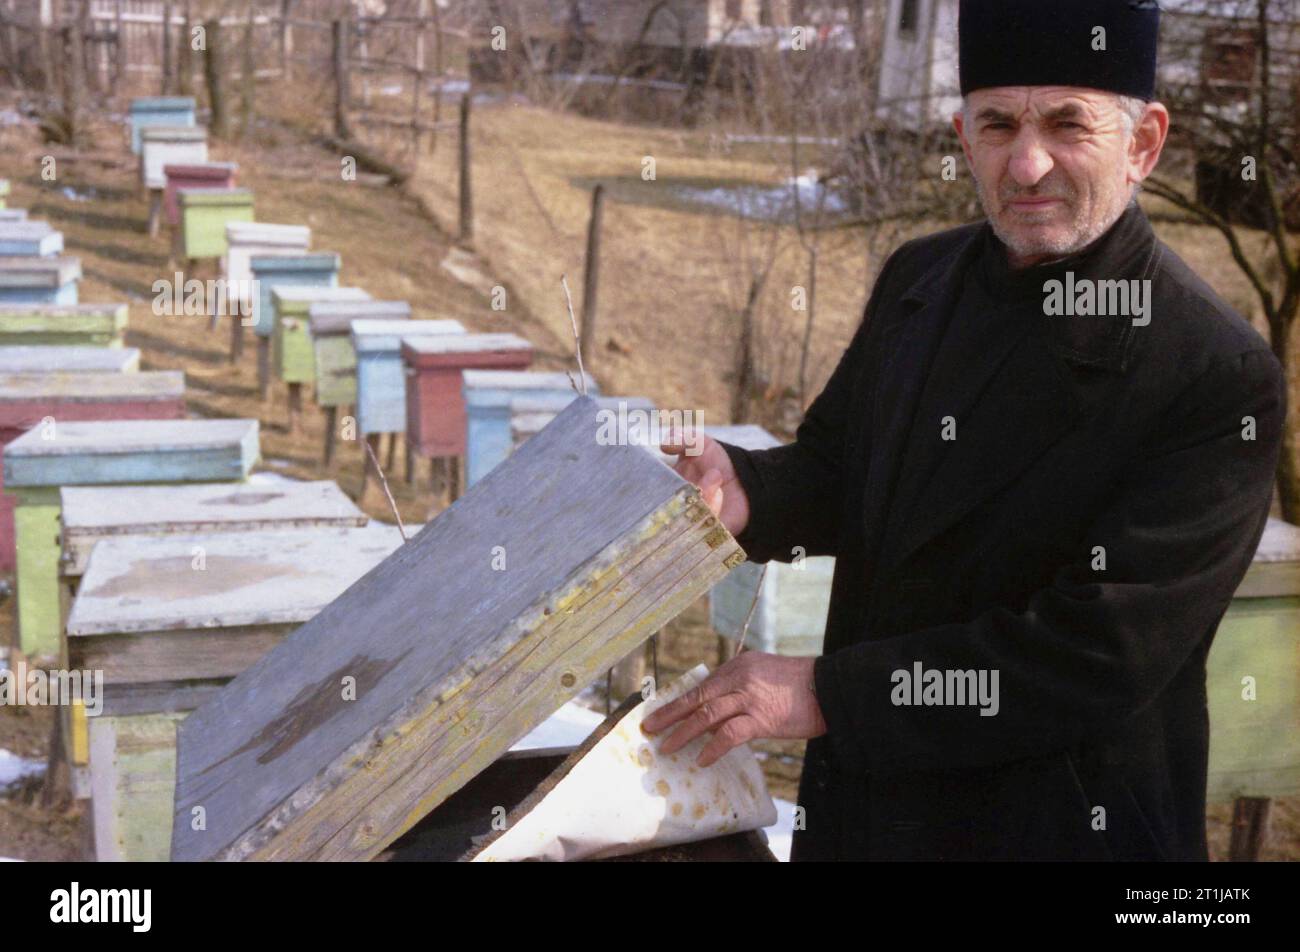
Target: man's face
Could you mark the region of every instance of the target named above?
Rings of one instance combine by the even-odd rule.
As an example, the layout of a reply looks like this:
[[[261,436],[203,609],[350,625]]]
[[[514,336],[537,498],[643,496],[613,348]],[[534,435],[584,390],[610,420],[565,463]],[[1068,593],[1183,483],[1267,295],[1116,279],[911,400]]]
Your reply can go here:
[[[953,119],[975,178],[980,201],[997,235],[1012,253],[1013,265],[1024,266],[1068,255],[1088,245],[1106,231],[1126,208],[1134,186],[1149,172],[1115,94],[1082,88],[1037,86],[982,89],[969,94],[966,111]]]

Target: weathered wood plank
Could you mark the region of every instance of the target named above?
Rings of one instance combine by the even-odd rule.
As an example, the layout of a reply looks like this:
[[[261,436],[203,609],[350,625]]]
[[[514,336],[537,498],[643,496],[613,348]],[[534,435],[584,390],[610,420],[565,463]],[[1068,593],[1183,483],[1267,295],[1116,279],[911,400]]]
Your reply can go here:
[[[302,482],[254,474],[247,482],[118,487],[66,487],[61,490],[62,507],[61,528],[63,575],[82,576],[93,546],[103,539],[122,536],[153,535],[187,535],[223,532],[258,532],[287,529],[362,527],[369,519],[333,481]]]
[[[639,448],[598,443],[595,402],[578,399],[547,429],[409,542],[192,715],[180,729],[173,859],[355,859],[372,857],[504,752],[508,747],[702,593],[744,555],[688,483]],[[344,700],[345,677],[355,679],[356,700]],[[192,828],[195,808],[202,808],[206,829]]]
[[[0,346],[0,373],[48,373],[56,371],[63,373],[134,373],[139,371],[140,351],[136,348],[115,348],[71,345],[67,346],[54,345],[50,346]]]

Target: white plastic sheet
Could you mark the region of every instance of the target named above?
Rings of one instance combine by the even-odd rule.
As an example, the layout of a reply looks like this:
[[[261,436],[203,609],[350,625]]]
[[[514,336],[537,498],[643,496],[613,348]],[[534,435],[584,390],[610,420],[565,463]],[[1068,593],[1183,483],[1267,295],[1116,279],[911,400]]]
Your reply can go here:
[[[474,861],[575,860],[616,856],[770,826],[778,817],[758,762],[746,744],[734,749],[708,768],[697,767],[696,760],[709,738],[704,734],[671,756],[662,756],[658,749],[671,730],[652,737],[641,732],[641,722],[653,711],[698,684],[708,675],[708,669],[701,664],[649,701],[639,704],[602,738],[533,809],[476,856]]]

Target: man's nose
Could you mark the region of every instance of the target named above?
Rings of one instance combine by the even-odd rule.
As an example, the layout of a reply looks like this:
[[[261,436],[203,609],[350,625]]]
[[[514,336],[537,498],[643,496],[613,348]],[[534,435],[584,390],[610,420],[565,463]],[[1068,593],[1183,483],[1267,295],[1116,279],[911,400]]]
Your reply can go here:
[[[1054,162],[1050,154],[1036,134],[1030,130],[1023,130],[1013,145],[1008,167],[1008,171],[1013,180],[1022,188],[1027,188],[1037,185],[1053,168]]]

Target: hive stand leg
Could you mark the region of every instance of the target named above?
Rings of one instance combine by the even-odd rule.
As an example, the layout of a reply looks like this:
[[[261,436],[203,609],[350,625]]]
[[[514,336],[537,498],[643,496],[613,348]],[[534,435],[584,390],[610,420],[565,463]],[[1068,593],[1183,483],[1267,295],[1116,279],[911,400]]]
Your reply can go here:
[[[334,406],[325,407],[325,420],[324,453],[323,459],[324,465],[329,466],[332,462],[335,450],[336,432],[338,416],[338,408]]]
[[[611,704],[616,707],[633,694],[640,692],[642,688],[642,678],[646,675],[647,666],[646,657],[648,645],[642,644],[613,667],[610,682]]]
[[[270,379],[271,347],[270,337],[258,336],[257,362],[259,394],[262,402],[268,401],[270,397]]]
[[[301,430],[302,406],[302,383],[288,383],[288,405],[289,409],[288,426],[290,434],[298,434]]]
[[[1229,860],[1235,862],[1251,862],[1258,861],[1262,847],[1267,835],[1267,825],[1271,800],[1263,797],[1238,797],[1234,803],[1231,838],[1229,850]]]
[[[41,795],[41,806],[48,808],[65,803],[71,798],[71,769],[64,742],[63,718],[60,712],[56,712],[51,732],[47,768]]]
[[[387,450],[387,457],[384,465],[385,473],[393,473],[395,464],[396,454],[396,449],[399,435],[395,432],[388,435]]]
[[[362,483],[358,501],[364,500],[372,474],[378,476],[374,471],[375,465],[370,453],[365,453]],[[372,433],[365,436],[366,441],[374,455],[373,460],[379,460],[381,433]]]
[[[159,232],[162,210],[163,191],[158,189],[150,189],[149,194],[148,229],[149,238],[156,238]]]
[[[449,457],[447,463],[448,499],[449,505],[455,503],[460,497],[463,483],[461,476],[461,457]]]
[[[231,363],[237,363],[241,357],[243,352],[244,330],[243,315],[236,314],[232,316],[231,336],[230,347],[230,359]]]
[[[414,484],[415,454],[413,445],[408,439],[405,445],[405,480],[408,486]]]

